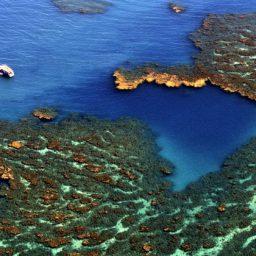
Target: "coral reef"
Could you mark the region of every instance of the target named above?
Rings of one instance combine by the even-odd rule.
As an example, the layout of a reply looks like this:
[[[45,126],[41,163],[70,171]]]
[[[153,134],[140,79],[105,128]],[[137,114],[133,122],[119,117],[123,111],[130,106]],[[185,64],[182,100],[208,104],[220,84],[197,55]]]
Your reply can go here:
[[[194,44],[202,50],[197,57],[195,63],[198,68],[207,76],[212,83],[229,92],[236,92],[251,99],[256,100],[256,86],[255,82],[256,74],[255,66],[256,50],[256,13],[251,14],[221,15],[210,15],[205,19],[201,28],[196,32],[191,35],[191,39],[196,43]]]
[[[197,31],[191,34],[191,38],[195,44],[201,51],[196,58],[194,66],[184,68],[184,66],[164,67],[152,64],[146,65],[132,69],[121,68],[114,72],[115,81],[118,89],[135,89],[140,84],[144,82],[154,82],[158,84],[163,84],[169,87],[176,87],[182,85],[197,87],[201,87],[205,85],[206,81],[210,81],[214,85],[221,87],[224,90],[230,92],[236,92],[253,100],[256,100],[256,87],[255,83],[256,71],[254,67],[255,63],[256,49],[255,37],[256,31],[256,13],[251,14],[210,15],[205,19],[201,28]]]
[[[58,113],[57,112],[57,111],[51,108],[39,108],[35,110],[32,113],[33,116],[41,120],[42,121],[51,121],[56,118]]]
[[[241,148],[226,160],[221,171],[209,174],[197,182],[190,184],[183,192],[171,192],[164,176],[171,173],[172,165],[157,155],[158,149],[154,142],[154,137],[145,125],[136,120],[122,119],[115,121],[102,120],[92,117],[71,116],[60,122],[36,125],[36,120],[27,118],[17,123],[0,122],[0,150],[1,154],[0,177],[3,181],[0,186],[1,203],[0,230],[0,255],[87,255],[162,255],[237,255],[233,253],[239,251],[239,255],[254,255],[256,248],[255,230],[256,226],[255,188],[256,178],[256,138]],[[13,147],[13,142],[21,142],[23,147]]]
[[[52,0],[53,2],[61,11],[66,12],[77,12],[85,14],[91,14],[104,13],[111,4],[112,3],[102,0]]]
[[[138,121],[129,119],[121,119],[115,122],[99,120],[91,117],[78,118],[70,117],[59,123],[37,125],[37,119],[24,119],[18,123],[0,122],[0,149],[2,162],[0,164],[0,177],[4,182],[0,187],[1,203],[0,230],[0,255],[20,253],[24,255],[67,255],[74,252],[79,251],[80,255],[100,255],[116,242],[116,238],[126,231],[128,226],[138,218],[137,213],[141,211],[142,216],[146,215],[147,209],[151,208],[151,199],[160,200],[162,193],[170,186],[166,182],[160,181],[160,177],[170,173],[172,168],[169,163],[155,154],[157,149],[150,131]],[[155,190],[155,196],[148,194],[153,186]]]
[[[129,69],[121,68],[115,71],[113,75],[115,78],[116,88],[122,90],[128,90],[135,89],[141,84],[145,82],[149,83],[154,82],[160,85],[165,85],[169,87],[178,87],[182,85],[194,87],[201,87],[205,85],[207,78],[195,67],[187,65],[183,65],[170,67],[165,67],[155,64],[148,64],[146,65],[140,66],[133,69]]]

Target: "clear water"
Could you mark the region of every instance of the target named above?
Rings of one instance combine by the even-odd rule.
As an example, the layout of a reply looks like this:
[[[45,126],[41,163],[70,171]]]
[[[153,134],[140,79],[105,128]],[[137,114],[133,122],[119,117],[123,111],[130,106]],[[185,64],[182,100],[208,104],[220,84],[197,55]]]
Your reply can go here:
[[[184,2],[188,8],[187,12],[181,15],[174,14],[167,9],[168,1],[130,0],[119,1],[113,0],[114,4],[106,14],[98,15],[63,14],[48,0],[32,1],[28,0],[1,0],[0,5],[0,17],[1,21],[0,34],[2,44],[0,50],[0,63],[7,63],[14,68],[16,76],[12,79],[0,79],[1,106],[0,118],[15,120],[29,113],[35,107],[49,105],[57,107],[63,115],[72,111],[89,113],[112,118],[123,116],[131,116],[143,119],[159,136],[158,142],[162,149],[162,154],[172,161],[177,167],[172,179],[178,191],[191,181],[210,171],[218,170],[224,158],[237,147],[256,134],[256,103],[232,94],[228,94],[210,86],[202,89],[190,89],[186,88],[170,89],[145,85],[132,92],[122,92],[114,90],[113,70],[122,65],[132,65],[148,62],[159,62],[163,64],[190,63],[197,50],[188,38],[188,34],[199,27],[204,17],[209,13],[251,12],[256,0],[249,0],[245,2],[232,0],[226,1],[221,0],[207,1],[190,0]]]

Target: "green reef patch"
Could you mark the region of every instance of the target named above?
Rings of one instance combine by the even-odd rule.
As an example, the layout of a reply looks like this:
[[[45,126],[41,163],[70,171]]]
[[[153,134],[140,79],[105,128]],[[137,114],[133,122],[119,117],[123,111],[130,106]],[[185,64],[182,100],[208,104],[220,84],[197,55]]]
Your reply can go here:
[[[228,158],[224,163],[221,171],[210,174],[191,184],[183,192],[173,192],[165,177],[173,171],[173,165],[159,156],[159,149],[155,143],[155,136],[141,121],[125,118],[114,121],[98,119],[94,117],[72,115],[59,122],[51,123],[38,121],[38,119],[25,118],[16,123],[0,121],[0,177],[2,182],[0,186],[1,207],[0,224],[0,255],[59,255],[74,256],[129,255],[133,256],[144,255],[255,255],[256,249],[256,197],[255,193],[256,183],[256,139],[252,140]]]

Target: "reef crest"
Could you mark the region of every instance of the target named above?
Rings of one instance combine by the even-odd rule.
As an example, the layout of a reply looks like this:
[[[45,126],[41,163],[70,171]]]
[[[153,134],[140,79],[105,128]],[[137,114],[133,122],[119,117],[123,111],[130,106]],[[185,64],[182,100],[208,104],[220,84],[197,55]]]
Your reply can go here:
[[[196,68],[192,66],[187,65],[183,65],[171,67],[165,67],[155,64],[148,64],[132,69],[133,70],[123,68],[116,70],[113,75],[115,78],[116,88],[122,90],[130,90],[135,89],[141,84],[145,82],[149,83],[154,82],[160,85],[165,85],[168,87],[178,87],[182,85],[193,87],[203,87],[208,79]]]

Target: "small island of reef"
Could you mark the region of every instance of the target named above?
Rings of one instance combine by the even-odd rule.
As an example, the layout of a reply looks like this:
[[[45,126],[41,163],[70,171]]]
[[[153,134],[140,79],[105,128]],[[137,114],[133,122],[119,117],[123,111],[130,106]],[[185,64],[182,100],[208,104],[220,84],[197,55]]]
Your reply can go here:
[[[195,44],[201,51],[196,58],[194,66],[182,66],[165,67],[154,64],[147,64],[133,69],[121,68],[114,72],[115,81],[117,89],[123,90],[135,89],[141,84],[145,82],[154,82],[161,85],[165,85],[169,87],[178,87],[182,85],[194,87],[203,87],[208,80],[214,85],[218,86],[224,90],[230,92],[236,92],[244,96],[256,101],[256,86],[255,82],[256,74],[255,64],[256,48],[256,13],[250,14],[237,14],[215,15],[210,15],[205,19],[201,28],[197,31],[191,34],[191,38]]]
[[[173,192],[165,177],[173,172],[172,164],[161,158],[152,133],[144,124],[137,120],[125,118],[114,121],[102,120],[88,116],[79,116],[74,114],[61,121],[52,123],[43,123],[37,118],[24,118],[16,123],[0,121],[0,150],[1,154],[0,167],[0,178],[2,182],[0,187],[1,203],[0,230],[0,255],[49,255],[72,256],[133,255],[233,255],[237,250],[243,255],[253,255],[256,249],[255,229],[256,199],[255,194],[256,172],[256,139],[252,140],[228,158],[224,163],[221,171],[209,174],[188,186],[183,192]]]

